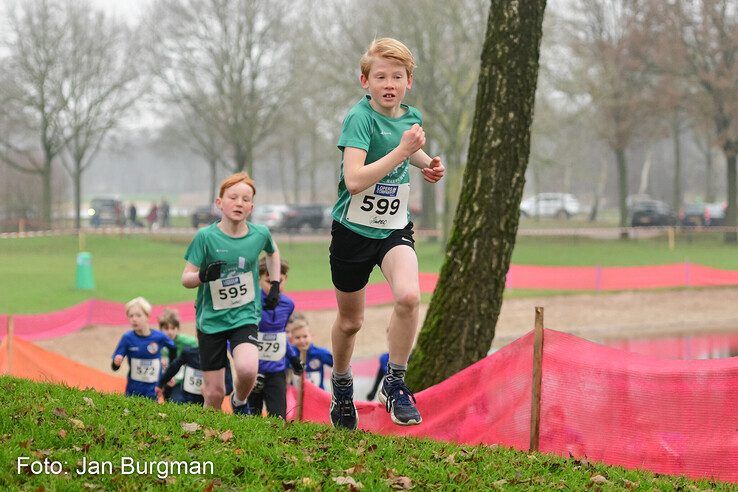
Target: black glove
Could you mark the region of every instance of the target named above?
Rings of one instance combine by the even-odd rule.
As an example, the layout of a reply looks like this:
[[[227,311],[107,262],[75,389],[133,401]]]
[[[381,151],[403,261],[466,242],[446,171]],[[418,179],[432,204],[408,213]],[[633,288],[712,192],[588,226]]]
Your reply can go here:
[[[277,306],[279,302],[279,298],[280,294],[279,291],[280,281],[271,281],[271,286],[268,294],[266,297],[264,304],[264,310],[274,310]]]
[[[265,378],[264,374],[260,373],[257,374],[257,375],[255,384],[252,390],[253,393],[259,393],[263,391],[265,382]]]
[[[300,357],[294,357],[289,359],[290,364],[294,374],[299,376],[300,375],[304,372],[304,368],[299,358]]]
[[[220,278],[222,266],[226,264],[226,261],[219,260],[210,264],[205,267],[204,262],[201,266],[198,274],[200,282],[204,284],[204,283],[216,280]]]

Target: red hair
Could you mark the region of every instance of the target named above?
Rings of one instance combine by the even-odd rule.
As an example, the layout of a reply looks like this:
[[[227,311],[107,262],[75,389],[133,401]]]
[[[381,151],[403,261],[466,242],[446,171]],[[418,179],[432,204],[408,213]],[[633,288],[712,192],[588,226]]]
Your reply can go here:
[[[254,182],[249,176],[247,172],[240,172],[232,175],[228,177],[221,182],[220,188],[219,197],[222,198],[225,192],[225,190],[237,184],[242,182],[246,184],[252,188],[254,194],[255,196],[256,192]]]

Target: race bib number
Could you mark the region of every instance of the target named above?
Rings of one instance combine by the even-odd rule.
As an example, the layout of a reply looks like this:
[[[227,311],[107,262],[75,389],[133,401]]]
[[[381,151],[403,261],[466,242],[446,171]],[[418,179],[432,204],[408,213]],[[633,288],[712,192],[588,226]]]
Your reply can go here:
[[[310,382],[319,387],[320,386],[321,378],[321,371],[307,371],[306,373],[306,377]]]
[[[255,299],[253,275],[251,271],[234,277],[228,277],[209,282],[212,301],[214,310],[220,310],[233,308],[248,304]]]
[[[130,363],[131,367],[130,376],[132,380],[144,383],[153,383],[157,382],[160,374],[161,366],[160,359],[149,359],[131,358]]]
[[[285,357],[286,351],[286,333],[282,332],[276,333],[258,332],[258,338],[257,345],[259,353],[259,359],[266,361],[280,361]]]
[[[393,184],[377,183],[362,192],[352,196],[347,214],[347,220],[353,223],[380,229],[403,229],[407,224],[407,210],[409,198],[409,183],[401,184]]]
[[[183,390],[189,393],[201,395],[202,393],[203,378],[203,374],[201,370],[195,369],[189,366],[185,366],[184,369]]]

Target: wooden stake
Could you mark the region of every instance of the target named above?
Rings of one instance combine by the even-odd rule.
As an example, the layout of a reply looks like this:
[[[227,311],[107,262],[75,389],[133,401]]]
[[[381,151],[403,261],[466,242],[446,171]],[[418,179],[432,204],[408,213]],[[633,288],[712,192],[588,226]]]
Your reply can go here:
[[[303,368],[298,389],[297,402],[297,408],[296,421],[302,421],[303,417],[304,397],[305,372],[306,368],[306,360],[307,350],[300,350],[300,361]]]
[[[543,339],[543,319],[544,311],[543,307],[535,306],[535,330],[533,360],[532,402],[531,412],[530,441],[529,447],[531,451],[537,451],[539,447],[540,419],[542,375]]]
[[[7,370],[7,374],[12,374],[12,358],[13,350],[12,352],[13,332],[14,328],[13,324],[14,322],[13,317],[11,314],[8,318],[7,325],[7,365],[6,363]]]

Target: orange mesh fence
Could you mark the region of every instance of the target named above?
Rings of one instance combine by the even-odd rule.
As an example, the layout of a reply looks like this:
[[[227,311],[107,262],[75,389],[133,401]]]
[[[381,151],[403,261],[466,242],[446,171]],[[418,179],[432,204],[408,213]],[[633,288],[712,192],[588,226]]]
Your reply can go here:
[[[630,468],[642,468],[661,473],[714,478],[738,483],[738,390],[738,359],[702,360],[665,360],[624,352],[552,330],[545,330],[540,433],[540,451],[563,455],[581,457]],[[420,426],[402,427],[394,425],[381,404],[358,401],[359,427],[372,432],[421,436],[470,444],[501,444],[525,451],[529,444],[531,402],[533,334],[529,333],[501,350],[440,383],[416,395],[423,422]],[[327,423],[330,394],[307,383],[304,400],[304,420]]]
[[[123,393],[126,382],[124,378],[112,376],[103,372],[76,362],[50,351],[45,350],[29,342],[13,337],[11,342],[6,336],[0,345],[0,373],[41,382],[56,383],[61,383],[82,389],[90,388],[103,392]],[[8,350],[9,344],[12,350]]]

